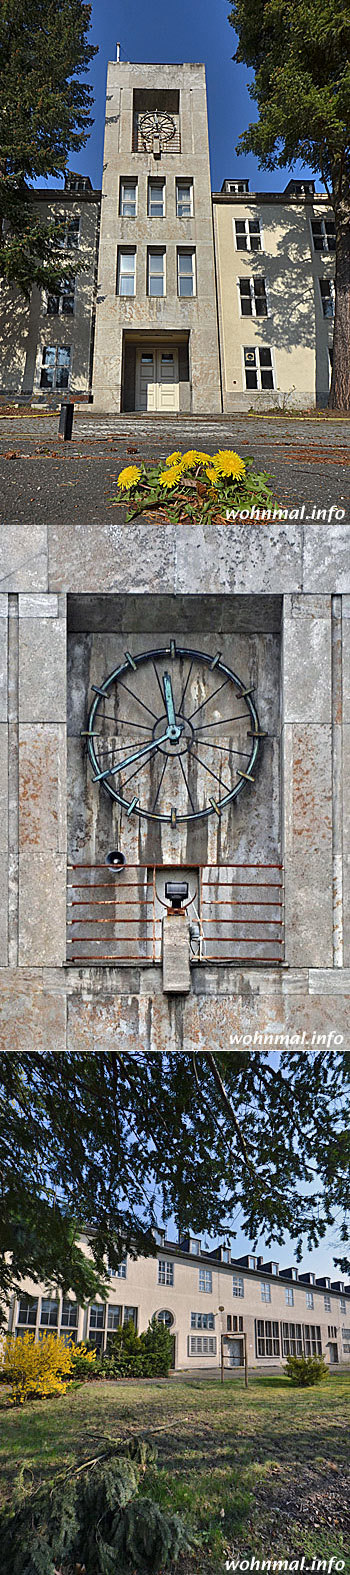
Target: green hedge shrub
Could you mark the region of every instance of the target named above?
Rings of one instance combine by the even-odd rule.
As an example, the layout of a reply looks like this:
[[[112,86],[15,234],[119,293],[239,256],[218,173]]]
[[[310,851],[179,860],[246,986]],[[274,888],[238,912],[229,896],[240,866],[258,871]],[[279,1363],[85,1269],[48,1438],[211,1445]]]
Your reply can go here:
[[[107,1350],[102,1360],[102,1370],[105,1375],[112,1378],[129,1377],[145,1377],[168,1376],[172,1359],[172,1336],[164,1324],[160,1324],[154,1315],[147,1329],[139,1337],[131,1321],[116,1331],[109,1337]]]
[[[326,1378],[328,1378],[328,1369],[322,1357],[296,1357],[288,1356],[284,1370],[294,1387],[311,1387],[316,1385]]]

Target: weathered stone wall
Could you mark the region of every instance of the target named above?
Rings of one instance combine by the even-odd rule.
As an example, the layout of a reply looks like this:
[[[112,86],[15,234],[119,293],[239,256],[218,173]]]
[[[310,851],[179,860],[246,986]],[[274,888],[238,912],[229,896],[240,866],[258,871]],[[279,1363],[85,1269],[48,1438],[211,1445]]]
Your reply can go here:
[[[197,1046],[235,1047],[235,1034],[283,1033],[337,1035],[349,1046],[350,940],[349,866],[350,610],[348,530],[336,524],[331,531],[321,524],[258,525],[198,530],[188,527],[110,524],[72,531],[50,520],[47,527],[2,526],[0,549],[1,720],[0,733],[3,895],[1,938],[1,1035],[6,1048],[101,1048],[118,1040],[129,1049],[140,1043],[153,1050]],[[66,590],[73,596],[68,608],[73,650],[77,709],[90,675],[86,637],[97,608],[91,650],[115,640],[115,603],[121,621],[118,638],[134,629],[143,599],[142,630],[148,644],[152,626],[152,596],[161,594],[158,612],[174,628],[177,592],[181,594],[181,625],[185,636],[203,626],[203,605],[196,598],[206,597],[211,630],[221,632],[230,650],[241,641],[245,651],[270,653],[266,671],[277,675],[281,591],[283,595],[281,688],[282,758],[281,815],[286,894],[286,968],[193,966],[191,996],[170,1001],[162,993],[161,967],[73,968],[65,962],[66,807],[74,777],[66,779]],[[265,797],[267,837],[276,835],[278,818]],[[82,833],[85,837],[84,799],[78,790],[78,805],[68,807],[72,825],[83,805]],[[84,659],[79,672],[77,653]]]

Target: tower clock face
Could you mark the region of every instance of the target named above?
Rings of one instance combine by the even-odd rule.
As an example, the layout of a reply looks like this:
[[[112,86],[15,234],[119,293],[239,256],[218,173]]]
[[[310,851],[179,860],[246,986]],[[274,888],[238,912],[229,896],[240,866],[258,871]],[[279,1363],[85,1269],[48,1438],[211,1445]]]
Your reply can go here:
[[[88,751],[93,771],[93,781],[104,788],[129,817],[133,815],[167,823],[171,826],[213,815],[220,817],[240,794],[252,791],[262,735],[252,689],[222,661],[220,652],[211,655],[191,648],[178,647],[172,639],[167,646],[132,655],[126,651],[123,662],[95,690],[87,728]]]
[[[160,146],[163,148],[174,138],[176,130],[176,125],[172,116],[165,112],[155,111],[152,113],[146,113],[140,116],[139,123],[139,129],[143,144],[147,151],[152,150],[154,138],[159,139]]]

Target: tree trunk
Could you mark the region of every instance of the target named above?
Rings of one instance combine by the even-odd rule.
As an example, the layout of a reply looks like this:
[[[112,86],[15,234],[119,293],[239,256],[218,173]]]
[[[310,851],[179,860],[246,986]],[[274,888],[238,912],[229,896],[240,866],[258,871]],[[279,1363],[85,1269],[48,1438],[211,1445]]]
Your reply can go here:
[[[343,199],[335,211],[336,243],[335,300],[335,310],[332,377],[329,401],[329,408],[350,412],[350,200]]]

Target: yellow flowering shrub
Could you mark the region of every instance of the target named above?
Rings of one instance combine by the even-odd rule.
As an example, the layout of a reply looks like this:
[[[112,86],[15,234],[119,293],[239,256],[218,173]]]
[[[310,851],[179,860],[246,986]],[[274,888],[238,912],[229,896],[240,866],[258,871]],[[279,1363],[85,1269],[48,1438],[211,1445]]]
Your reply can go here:
[[[8,1377],[10,1385],[13,1404],[22,1406],[29,1398],[38,1397],[45,1398],[66,1393],[68,1379],[72,1371],[72,1355],[71,1344],[66,1344],[64,1340],[49,1332],[36,1342],[34,1332],[26,1331],[22,1337],[6,1336],[1,1353],[1,1365],[4,1378]]]

